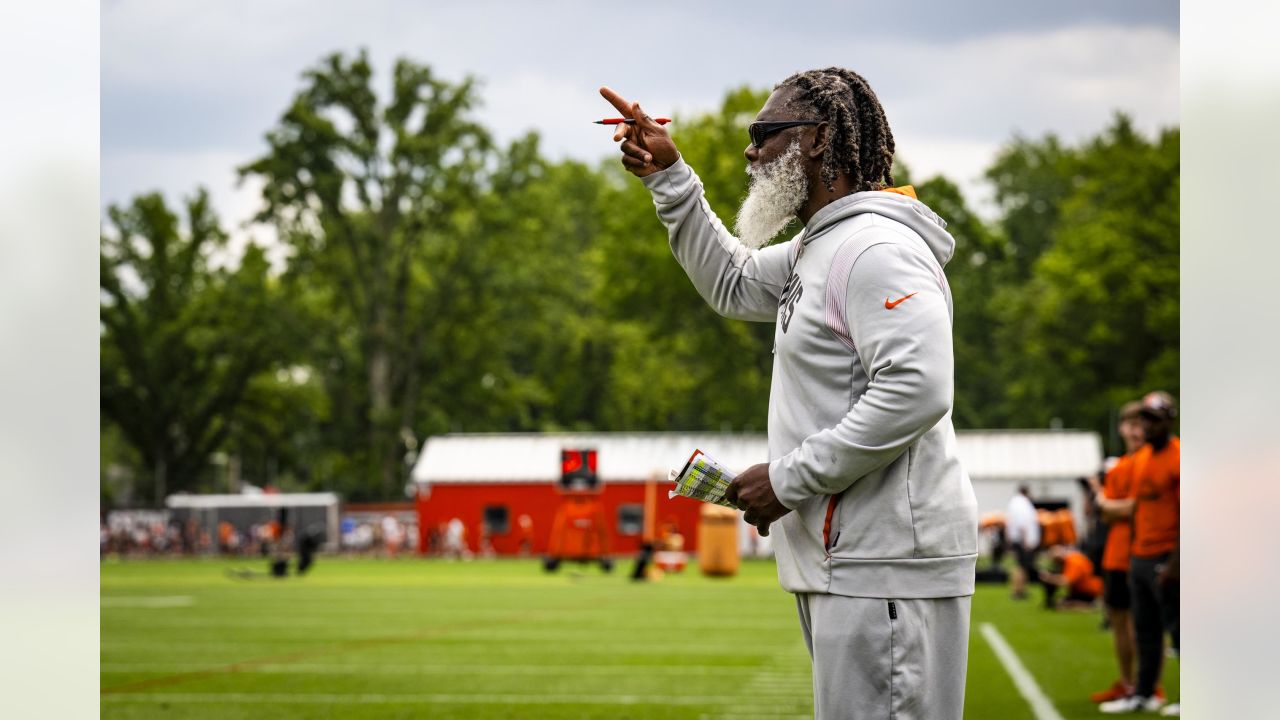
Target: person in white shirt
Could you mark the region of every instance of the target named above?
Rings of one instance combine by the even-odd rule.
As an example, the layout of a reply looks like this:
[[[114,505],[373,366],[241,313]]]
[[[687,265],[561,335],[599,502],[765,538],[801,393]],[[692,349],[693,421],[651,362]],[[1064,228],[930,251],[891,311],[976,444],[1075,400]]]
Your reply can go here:
[[[447,556],[459,559],[470,557],[470,552],[467,547],[465,537],[466,531],[465,524],[460,519],[455,517],[447,525],[445,535],[445,552]]]
[[[1022,484],[1006,508],[1006,539],[1012,548],[1017,560],[1012,579],[1012,595],[1014,599],[1024,599],[1026,595],[1026,585],[1028,578],[1037,576],[1035,565],[1036,552],[1040,544],[1040,527],[1035,507],[1030,497],[1030,489]]]
[[[405,537],[400,524],[392,515],[387,515],[381,520],[383,540],[388,557],[396,557]]]

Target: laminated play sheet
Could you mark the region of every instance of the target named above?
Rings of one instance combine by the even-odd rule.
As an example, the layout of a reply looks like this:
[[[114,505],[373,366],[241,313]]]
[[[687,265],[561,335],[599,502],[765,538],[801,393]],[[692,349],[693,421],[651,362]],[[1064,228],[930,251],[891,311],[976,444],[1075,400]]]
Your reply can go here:
[[[725,499],[725,493],[730,483],[737,476],[733,472],[698,449],[692,455],[682,470],[678,471],[673,469],[669,476],[676,484],[676,489],[669,491],[669,497],[680,495],[700,501],[737,509]]]

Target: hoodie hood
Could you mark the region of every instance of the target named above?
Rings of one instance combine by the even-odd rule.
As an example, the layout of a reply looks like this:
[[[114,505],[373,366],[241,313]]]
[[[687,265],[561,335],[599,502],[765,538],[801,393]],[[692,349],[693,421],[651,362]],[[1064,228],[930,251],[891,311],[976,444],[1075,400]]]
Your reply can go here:
[[[927,206],[914,197],[914,190],[909,186],[881,191],[866,191],[852,194],[830,203],[815,214],[806,225],[803,240],[805,245],[846,218],[863,213],[874,213],[907,225],[922,238],[939,263],[944,266],[953,257],[956,244],[954,239],[946,230],[946,222]]]

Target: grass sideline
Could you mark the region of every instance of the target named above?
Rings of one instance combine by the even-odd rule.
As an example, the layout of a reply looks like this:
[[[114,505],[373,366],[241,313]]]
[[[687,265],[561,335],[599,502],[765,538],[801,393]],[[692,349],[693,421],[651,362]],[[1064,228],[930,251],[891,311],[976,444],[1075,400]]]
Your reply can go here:
[[[565,566],[556,574],[544,574],[535,560],[441,561],[322,558],[307,578],[234,580],[225,575],[229,567],[265,571],[265,562],[209,560],[106,561],[101,568],[101,718],[509,718],[812,718],[809,661],[799,633],[793,599],[778,587],[772,561],[749,561],[733,579],[706,579],[693,568],[651,584],[631,584],[628,561],[607,576],[596,567]],[[1065,719],[1101,717],[1087,696],[1115,679],[1109,635],[1098,628],[1098,613],[1048,613],[1035,601],[1013,603],[1003,587],[980,587],[973,606],[965,718],[1035,719],[978,629],[983,621],[994,624]],[[1175,660],[1165,674],[1170,697],[1178,697]]]

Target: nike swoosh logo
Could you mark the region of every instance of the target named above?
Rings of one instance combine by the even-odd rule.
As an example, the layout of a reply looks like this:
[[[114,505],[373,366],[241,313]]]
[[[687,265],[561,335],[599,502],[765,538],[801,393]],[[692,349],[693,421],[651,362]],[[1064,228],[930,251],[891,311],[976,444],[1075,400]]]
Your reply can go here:
[[[897,300],[891,302],[887,296],[884,304],[886,309],[892,309],[909,298],[913,297],[917,293],[911,293]]]

